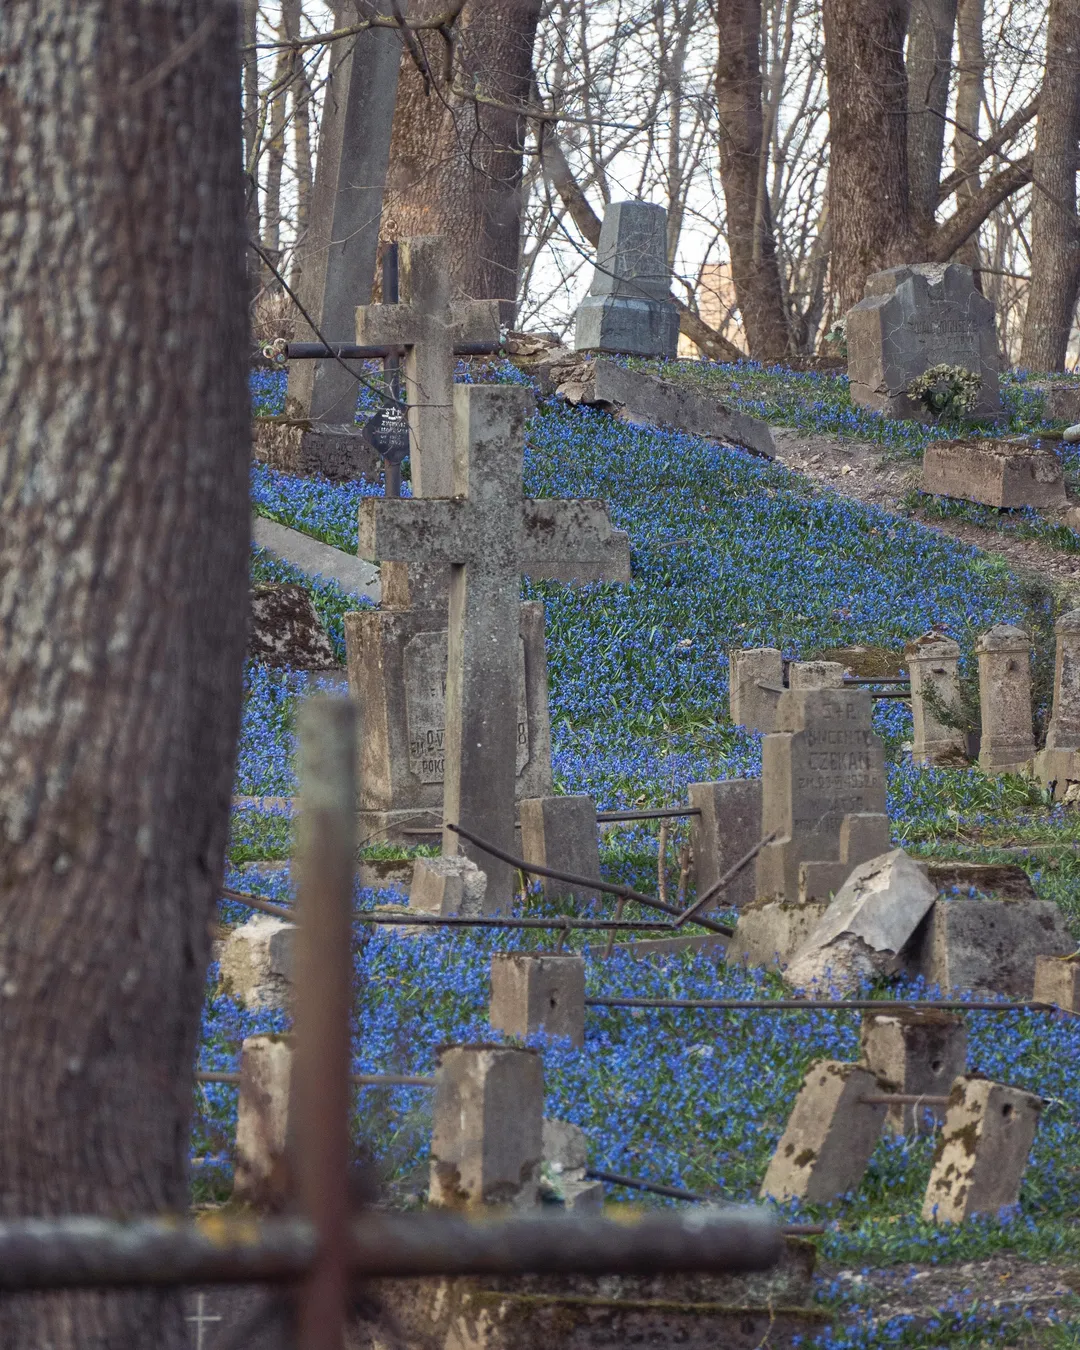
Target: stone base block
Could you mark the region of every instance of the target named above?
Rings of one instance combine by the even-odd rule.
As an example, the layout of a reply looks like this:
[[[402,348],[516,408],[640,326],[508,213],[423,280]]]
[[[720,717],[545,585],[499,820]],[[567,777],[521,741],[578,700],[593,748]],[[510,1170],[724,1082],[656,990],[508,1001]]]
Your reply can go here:
[[[523,799],[517,804],[521,821],[522,851],[520,856],[527,862],[589,878],[600,880],[600,868],[595,804],[587,796],[567,795]],[[573,896],[581,906],[598,899],[597,891],[549,878],[541,878],[545,899]]]
[[[804,942],[825,913],[828,904],[813,902],[802,905],[778,901],[774,902],[756,902],[739,915],[735,933],[728,942],[726,959],[730,963],[741,961],[753,966],[783,966]]]
[[[1035,969],[1034,1000],[1052,1003],[1065,1010],[1080,1013],[1080,963],[1073,959],[1063,959],[1059,957],[1041,955],[1036,958]]]
[[[382,461],[361,434],[358,426],[321,426],[316,429],[309,423],[273,418],[256,418],[253,429],[253,456],[271,468],[304,476],[320,475],[335,481],[348,481],[363,478],[370,482],[379,482],[382,475]]]
[[[982,996],[1004,995],[1019,999],[1031,999],[1034,993],[1036,958],[1040,956],[1065,956],[1076,949],[1059,907],[1051,901],[968,898],[959,897],[937,901],[914,935],[904,955],[906,969],[947,992],[969,991]]]
[[[811,903],[828,903],[843,887],[852,871],[852,866],[849,862],[814,861],[801,863],[799,867],[798,900],[800,905]]]
[[[1065,506],[1066,498],[1061,463],[1053,452],[1024,445],[991,441],[933,442],[925,449],[921,482],[922,492],[977,502],[999,508]]]
[[[954,1079],[966,1072],[967,1030],[964,1017],[941,1010],[901,1008],[893,1012],[866,1012],[862,1017],[860,1062],[892,1091],[908,1095],[942,1096],[948,1094]],[[897,1135],[929,1132],[933,1124],[944,1119],[944,1108],[939,1106],[905,1105],[888,1108],[885,1127]]]
[[[717,782],[688,785],[688,804],[700,813],[691,819],[691,848],[694,860],[696,894],[704,897],[734,864],[754,847],[761,837],[762,789],[761,779],[731,779]],[[753,901],[755,894],[755,873],[752,862],[726,884],[711,908],[740,909]]]
[[[1047,748],[1036,752],[1033,763],[1033,776],[1046,788],[1053,786],[1053,797],[1054,801],[1073,800],[1080,798],[1080,749],[1051,749]]]
[[[826,1203],[847,1193],[859,1184],[882,1131],[886,1107],[863,1102],[862,1097],[882,1092],[882,1086],[871,1071],[854,1064],[823,1060],[810,1067],[761,1186],[761,1195],[779,1200],[799,1199],[811,1203]]]
[[[679,330],[679,315],[673,305],[662,301],[615,296],[590,296],[585,297],[577,312],[574,345],[577,351],[595,351],[671,359],[676,356]]]
[[[289,1039],[284,1036],[265,1035],[246,1039],[242,1044],[241,1057],[233,1199],[263,1209],[278,1209],[287,1200],[289,1193],[287,1155],[289,1094],[293,1053]]]
[[[573,955],[517,953],[494,954],[490,968],[491,990],[489,1020],[491,1027],[522,1039],[544,1030],[548,1036],[568,1038],[574,1046],[584,1046],[585,1008],[585,963],[582,957]]]
[[[219,966],[220,977],[238,1003],[247,1008],[284,1008],[288,1006],[292,988],[294,924],[265,914],[257,914],[244,924],[232,931],[222,944]]]
[[[1043,394],[1045,401],[1045,416],[1048,421],[1064,421],[1071,425],[1080,422],[1080,385],[1050,380],[1046,381],[1030,381],[1026,386],[1029,391]]]
[[[952,1088],[944,1126],[924,1199],[922,1218],[940,1223],[961,1222],[976,1214],[996,1215],[1000,1209],[1016,1205],[1043,1102],[1038,1096],[972,1076],[958,1078]]]
[[[1028,874],[1018,864],[996,863],[987,864],[953,860],[931,860],[920,863],[932,885],[940,892],[950,893],[963,897],[973,890],[1004,899],[1036,901],[1037,897]]]
[[[768,734],[775,730],[777,705],[783,686],[783,659],[780,649],[762,648],[758,649],[734,649],[729,654],[729,699],[731,720],[748,730]]]

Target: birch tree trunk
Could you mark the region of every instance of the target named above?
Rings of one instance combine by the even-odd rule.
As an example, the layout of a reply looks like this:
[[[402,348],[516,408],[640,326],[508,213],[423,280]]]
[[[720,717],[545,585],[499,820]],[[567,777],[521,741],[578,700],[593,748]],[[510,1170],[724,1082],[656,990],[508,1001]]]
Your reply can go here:
[[[240,88],[235,9],[204,0],[10,0],[0,8],[0,178],[4,182],[6,245],[0,256],[0,778],[0,1121],[3,1216],[147,1214],[185,1210],[194,1059],[216,894],[223,862],[240,706],[249,549],[247,347]],[[0,1343],[8,1350],[179,1350],[188,1343],[178,1293],[150,1290],[9,1296],[0,1301]]]
[[[1080,0],[1050,0],[1047,39],[1047,57],[1039,108],[1033,166],[1032,252],[1031,279],[1020,359],[1021,365],[1033,371],[1063,370],[1080,282],[1080,239],[1076,211],[1077,144],[1080,133]]]

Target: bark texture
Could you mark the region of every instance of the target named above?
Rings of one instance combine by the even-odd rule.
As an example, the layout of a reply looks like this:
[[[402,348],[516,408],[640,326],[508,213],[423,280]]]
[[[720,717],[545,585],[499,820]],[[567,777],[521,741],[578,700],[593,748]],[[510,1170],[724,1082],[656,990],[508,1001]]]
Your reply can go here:
[[[958,0],[912,0],[906,65],[909,103],[907,141],[911,209],[916,228],[925,233],[932,225],[936,208],[944,148],[945,116],[948,98],[953,36]]]
[[[720,170],[726,205],[727,237],[735,294],[752,359],[780,359],[788,350],[789,342],[767,184],[767,148],[763,134],[760,0],[718,0],[719,45],[716,78]]]
[[[1046,66],[1039,106],[1032,176],[1034,186],[1031,246],[1031,279],[1021,352],[1021,366],[1038,371],[1063,370],[1080,280],[1080,235],[1076,212],[1077,141],[1080,134],[1080,0],[1052,0],[1049,7]]]
[[[832,230],[832,285],[841,314],[862,297],[866,277],[877,270],[908,260],[919,248],[911,224],[906,136],[907,84],[903,52],[910,0],[822,0],[830,122],[829,216]]]
[[[0,1078],[1,1214],[144,1214],[185,1208],[194,1056],[215,901],[223,860],[239,713],[247,599],[247,337],[239,59],[234,8],[206,0],[11,0],[0,8],[0,174],[4,185],[0,390]],[[0,1344],[11,1350],[125,1350],[188,1345],[178,1294],[149,1291],[6,1297],[0,1303]]]
[[[959,0],[956,19],[957,53],[957,85],[953,147],[954,170],[959,176],[956,188],[957,205],[961,206],[976,196],[980,187],[978,157],[980,152],[979,135],[986,63],[984,45],[984,0]],[[977,238],[972,237],[957,251],[957,260],[977,269],[980,259]],[[976,284],[982,286],[976,270]]]
[[[396,105],[381,233],[386,241],[413,235],[445,235],[450,242],[452,283],[457,294],[480,299],[515,300],[520,256],[522,160],[526,120],[516,109],[527,106],[532,77],[532,52],[542,0],[467,0],[457,23],[452,85],[444,81],[445,45],[439,34],[418,33],[415,46],[431,72],[426,82],[407,48],[403,53]],[[409,16],[427,18],[447,11],[447,0],[413,0]]]

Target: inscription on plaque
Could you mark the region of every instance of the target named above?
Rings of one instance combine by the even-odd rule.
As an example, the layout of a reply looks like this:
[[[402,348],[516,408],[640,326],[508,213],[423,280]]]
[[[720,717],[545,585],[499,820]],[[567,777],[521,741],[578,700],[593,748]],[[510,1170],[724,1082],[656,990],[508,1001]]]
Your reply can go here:
[[[406,707],[410,770],[423,784],[442,784],[444,780],[445,701],[448,652],[447,632],[418,633],[406,643],[404,656]],[[530,754],[525,686],[525,659],[524,642],[518,638],[519,672],[516,714],[516,771],[519,775],[529,762]]]
[[[881,770],[877,739],[866,724],[864,710],[854,703],[847,702],[838,706],[820,708],[820,718],[794,737],[794,744],[803,747],[794,764],[793,827],[795,833],[813,832],[831,828],[838,829],[840,820],[846,814],[866,810],[866,793],[880,787]]]

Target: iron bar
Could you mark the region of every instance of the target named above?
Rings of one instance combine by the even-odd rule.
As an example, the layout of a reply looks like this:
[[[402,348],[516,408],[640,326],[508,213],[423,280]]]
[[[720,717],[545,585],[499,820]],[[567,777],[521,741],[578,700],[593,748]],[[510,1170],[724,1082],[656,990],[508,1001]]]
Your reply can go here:
[[[438,1083],[434,1076],[379,1074],[350,1074],[349,1081],[355,1086],[403,1086],[434,1087]],[[198,1082],[239,1086],[241,1075],[237,1072],[224,1072],[196,1071],[195,1077]]]
[[[586,1006],[598,1007],[671,1009],[791,1011],[835,1010],[868,1010],[886,1012],[896,1009],[1008,1012],[1025,1011],[1048,1012],[1068,1012],[1055,1004],[1033,1001],[1005,1002],[946,1000],[774,1000],[643,998],[628,998],[599,996],[585,998]]]
[[[901,1105],[926,1106],[927,1108],[948,1106],[949,1097],[944,1095],[910,1094],[898,1094],[872,1094],[864,1096],[859,1099],[860,1103],[870,1105],[881,1105],[896,1106]]]
[[[675,926],[667,921],[604,919],[578,919],[567,916],[555,916],[551,918],[504,918],[492,916],[433,915],[419,912],[414,916],[403,914],[386,915],[368,914],[357,916],[357,921],[377,925],[408,926],[443,926],[558,930],[625,931],[671,932]]]
[[[722,1205],[729,1203],[725,1201],[711,1202],[701,1195],[681,1188],[650,1182],[627,1176],[590,1168],[586,1170],[586,1178],[602,1181],[608,1184],[621,1186],[667,1197],[697,1203],[718,1203]]]
[[[749,1207],[719,1211],[647,1213],[618,1221],[570,1214],[475,1221],[452,1215],[393,1215],[370,1212],[352,1222],[348,1231],[347,1266],[350,1276],[362,1278],[442,1275],[563,1274],[625,1274],[686,1271],[722,1273],[766,1269],[776,1264],[782,1253],[782,1230],[767,1211]],[[210,1216],[195,1224],[167,1218],[128,1221],[81,1217],[0,1220],[0,1292],[91,1287],[172,1286],[300,1280],[308,1276],[316,1259],[315,1228],[307,1219],[285,1218],[262,1220]]]
[[[709,888],[706,893],[680,914],[673,925],[675,929],[692,919],[697,922],[702,922],[696,916],[717,897],[733,878],[755,859],[763,848],[774,840],[777,832],[774,831],[759,841]]]
[[[911,697],[910,693],[905,692],[899,691],[883,691],[871,692],[871,698],[876,700],[883,699],[900,699],[910,701]]]
[[[284,360],[312,360],[323,359],[364,360],[387,359],[400,349],[387,346],[365,346],[349,343],[291,342],[285,343]],[[455,356],[466,357],[489,355],[499,350],[499,345],[488,342],[456,343],[453,350]]]
[[[484,852],[526,873],[550,878],[592,890],[597,890],[637,902],[677,917],[680,913],[677,907],[638,892],[631,888],[553,869],[526,862],[507,853],[456,824],[446,822],[445,828],[453,831]],[[700,926],[729,937],[733,935],[735,929],[704,918],[695,920]]]
[[[350,1027],[352,956],[351,930],[355,845],[355,707],[347,698],[316,696],[303,703],[298,711],[300,803],[296,853],[298,923],[295,944],[294,1038],[295,1052],[290,1085],[290,1124],[295,1121],[289,1160],[296,1176],[299,1211],[313,1223],[317,1249],[297,1293],[297,1343],[306,1350],[342,1350],[348,1308],[350,1197]]]
[[[221,894],[224,898],[232,900],[248,906],[263,913],[290,921],[295,921],[296,915],[293,909],[267,900],[263,897],[237,891],[227,887],[221,887]]]
[[[844,676],[844,684],[850,686],[862,686],[892,684],[911,684],[910,676],[880,677],[858,677]]]
[[[596,819],[598,823],[700,816],[700,808],[684,807],[669,808],[600,812],[596,812]]]

